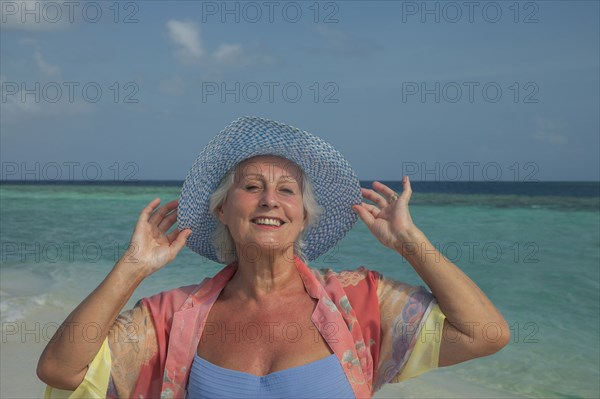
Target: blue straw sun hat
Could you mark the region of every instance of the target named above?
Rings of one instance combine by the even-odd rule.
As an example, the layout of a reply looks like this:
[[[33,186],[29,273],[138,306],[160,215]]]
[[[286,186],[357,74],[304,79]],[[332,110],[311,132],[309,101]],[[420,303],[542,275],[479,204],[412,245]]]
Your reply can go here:
[[[217,249],[210,243],[218,222],[209,210],[210,196],[217,188],[226,174],[241,162],[252,157],[262,155],[273,155],[285,158],[297,164],[310,179],[313,184],[317,202],[323,208],[323,212],[318,220],[306,231],[304,239],[306,246],[304,254],[308,261],[313,260],[324,254],[343,238],[357,220],[357,216],[350,206],[362,203],[359,181],[347,160],[327,142],[305,131],[274,121],[256,117],[241,117],[230,124],[207,144],[197,158],[186,178],[181,192],[178,209],[178,229],[192,228],[192,233],[187,240],[187,246],[199,254],[218,263],[222,263],[217,256]]]

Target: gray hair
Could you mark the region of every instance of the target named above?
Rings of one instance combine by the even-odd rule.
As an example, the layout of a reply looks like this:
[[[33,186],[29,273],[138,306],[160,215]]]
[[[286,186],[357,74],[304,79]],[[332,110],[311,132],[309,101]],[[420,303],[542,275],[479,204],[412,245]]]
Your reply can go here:
[[[228,228],[219,221],[219,211],[221,207],[226,201],[228,192],[234,183],[236,176],[236,172],[240,163],[227,173],[216,190],[211,194],[210,199],[209,209],[211,213],[217,221],[217,226],[212,236],[211,243],[214,247],[219,261],[226,263],[235,262],[238,258],[235,243]],[[318,204],[312,183],[309,177],[304,173],[300,167],[293,165],[298,172],[296,178],[302,190],[303,203],[307,221],[305,229],[299,236],[294,245],[294,254],[305,262],[307,262],[303,251],[305,247],[304,237],[306,233],[316,222],[323,211],[322,207]]]

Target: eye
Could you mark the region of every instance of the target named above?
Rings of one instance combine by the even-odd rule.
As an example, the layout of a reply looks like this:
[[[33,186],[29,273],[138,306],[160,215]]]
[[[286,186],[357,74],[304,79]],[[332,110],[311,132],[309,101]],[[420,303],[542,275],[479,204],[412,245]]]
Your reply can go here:
[[[260,187],[254,184],[250,184],[243,187],[248,191],[255,191],[259,189]]]
[[[281,190],[282,191],[288,194],[294,194],[294,190],[288,187],[285,187],[281,188]]]

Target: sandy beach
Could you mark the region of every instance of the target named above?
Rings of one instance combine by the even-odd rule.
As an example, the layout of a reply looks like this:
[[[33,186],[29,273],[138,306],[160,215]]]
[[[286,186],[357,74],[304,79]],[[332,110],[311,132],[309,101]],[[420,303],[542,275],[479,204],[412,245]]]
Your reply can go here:
[[[426,373],[419,377],[404,382],[399,384],[389,384],[383,387],[373,398],[423,398],[438,398],[442,399],[469,398],[485,399],[524,398],[521,396],[496,390],[454,377],[447,374],[443,368]]]
[[[64,311],[45,307],[31,314],[25,319],[14,322],[2,322],[2,337],[0,355],[0,371],[1,375],[0,398],[26,398],[30,399],[43,398],[45,386],[36,376],[36,369],[38,360],[41,353],[58,326],[68,313]]]

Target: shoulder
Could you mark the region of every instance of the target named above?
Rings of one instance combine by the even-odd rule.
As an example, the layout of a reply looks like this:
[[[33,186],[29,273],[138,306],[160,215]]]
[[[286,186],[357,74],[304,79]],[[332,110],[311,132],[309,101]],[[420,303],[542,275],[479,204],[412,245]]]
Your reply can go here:
[[[148,297],[142,299],[142,302],[148,306],[174,306],[178,308],[182,306],[186,299],[197,290],[198,290],[202,283],[199,284],[184,286],[169,290],[161,292],[152,296]]]
[[[317,269],[311,269],[316,276],[326,284],[331,280],[334,280],[340,284],[343,288],[351,287],[355,287],[366,284],[367,285],[376,285],[381,276],[378,272],[369,269],[363,266],[352,270],[344,270],[337,272],[329,268]]]
[[[152,316],[154,322],[158,325],[170,325],[170,322],[174,314],[181,309],[189,302],[191,307],[192,296],[202,288],[210,279],[205,279],[199,284],[184,286],[161,292],[152,296],[143,298],[138,304],[143,305]]]
[[[349,297],[360,298],[366,298],[373,295],[377,298],[379,302],[394,301],[400,299],[423,296],[428,297],[432,294],[423,286],[407,284],[407,283],[389,278],[378,272],[362,266],[358,268],[339,271],[337,272],[331,269],[311,269],[324,286],[328,292],[332,285],[334,285],[342,288]]]
[[[325,289],[326,292],[331,296],[339,297],[346,296],[350,302],[361,301],[371,301],[376,298],[380,278],[380,274],[363,266],[356,269],[350,270],[335,271],[331,269],[313,269],[313,272]]]

